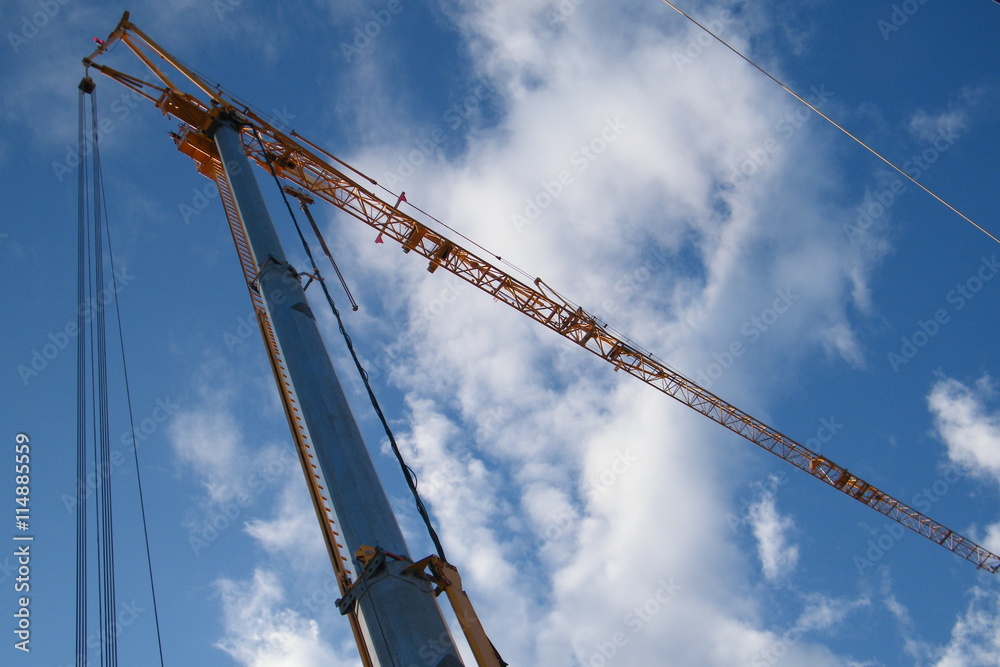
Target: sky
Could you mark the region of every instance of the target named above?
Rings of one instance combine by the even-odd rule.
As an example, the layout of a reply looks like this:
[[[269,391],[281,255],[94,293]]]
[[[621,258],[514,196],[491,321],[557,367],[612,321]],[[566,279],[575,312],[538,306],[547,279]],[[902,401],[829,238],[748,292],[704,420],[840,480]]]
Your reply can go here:
[[[133,22],[172,53],[252,104],[596,315],[704,387],[983,546],[1000,552],[1000,361],[994,344],[1000,291],[998,244],[837,130],[659,0],[368,1],[274,3],[246,0],[111,3],[80,0],[7,0],[0,5],[0,169],[4,183],[0,260],[6,268],[0,372],[4,469],[0,486],[10,522],[0,536],[0,609],[6,621],[0,664],[57,667],[72,664],[74,604],[75,340],[66,327],[76,321],[76,113],[81,61],[129,9]],[[828,487],[456,279],[393,247],[333,208],[314,213],[361,307],[352,313],[340,288],[333,292],[445,545],[494,644],[512,666],[1000,665],[1000,591],[995,577]],[[166,665],[360,665],[291,444],[217,195],[168,138],[177,123],[96,73],[103,162],[135,433],[129,431],[120,359],[110,372],[120,663],[157,665],[156,624]],[[1000,79],[995,68],[1000,6],[988,0],[679,2],[680,6],[985,229],[1000,234],[994,211],[1000,163]],[[433,551],[328,310],[313,301],[326,341],[413,555]],[[15,649],[18,608],[15,454],[22,433],[30,453],[30,653]],[[306,265],[279,197],[263,172],[257,176],[293,265]],[[138,460],[157,605],[154,613],[137,492]],[[141,76],[143,67],[120,46],[104,62]]]

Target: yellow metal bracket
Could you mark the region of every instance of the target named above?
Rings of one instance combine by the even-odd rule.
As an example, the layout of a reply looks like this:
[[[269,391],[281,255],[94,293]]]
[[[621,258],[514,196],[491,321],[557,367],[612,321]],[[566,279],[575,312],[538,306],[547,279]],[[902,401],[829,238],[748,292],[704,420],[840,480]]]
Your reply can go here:
[[[454,611],[479,667],[506,667],[507,665],[489,639],[462,584],[461,577],[456,567],[435,555],[431,555],[404,568],[404,573],[418,574],[426,578],[435,585],[435,595],[445,593]]]

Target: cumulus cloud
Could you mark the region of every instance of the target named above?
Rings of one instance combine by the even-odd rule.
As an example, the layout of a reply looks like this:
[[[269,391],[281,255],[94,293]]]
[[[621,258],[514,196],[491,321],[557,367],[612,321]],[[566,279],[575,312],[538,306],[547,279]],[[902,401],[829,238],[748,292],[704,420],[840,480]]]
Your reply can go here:
[[[232,600],[247,598],[255,605],[276,604],[283,594],[283,585],[296,582],[297,576],[319,577],[320,568],[329,563],[306,488],[303,483],[300,462],[290,445],[262,441],[258,436],[245,434],[236,415],[249,397],[238,390],[250,384],[234,380],[239,371],[221,370],[218,360],[206,362],[200,370],[194,390],[200,400],[185,404],[172,418],[168,428],[169,441],[181,470],[199,483],[205,495],[195,498],[195,509],[182,519],[190,532],[188,540],[196,556],[208,548],[228,529],[227,540],[245,540],[245,548],[255,544],[261,548],[254,561],[260,569],[279,562],[280,570],[258,572],[252,582],[236,583],[227,579],[216,581],[229,619],[242,605]],[[309,614],[320,615],[314,604],[304,611],[275,618],[280,626],[271,640],[260,640],[261,645],[242,655],[237,650],[239,644],[223,640],[226,650],[249,665],[279,664],[281,651],[304,655],[302,665],[323,663],[312,659],[308,644],[316,628],[302,624],[315,624]],[[330,574],[325,589],[311,584],[304,594],[316,593],[321,599],[331,601],[339,596]],[[274,498],[273,509],[268,512],[268,501]],[[248,543],[239,531],[253,539]]]
[[[292,474],[287,476],[271,518],[252,518],[245,523],[245,531],[264,549],[287,563],[294,564],[300,569],[313,569],[309,567],[318,563],[328,563],[326,548],[321,538],[315,511],[300,475]]]
[[[706,47],[689,62],[681,58],[694,36],[685,24],[666,21],[658,6],[615,8],[584,2],[561,21],[550,21],[551,2],[451,3],[447,6],[472,59],[471,83],[487,80],[496,113],[468,118],[461,152],[417,151],[378,130],[407,122],[389,103],[374,109],[367,91],[360,135],[372,139],[350,162],[406,191],[410,200],[594,312],[691,376],[702,374],[716,390],[750,411],[764,407],[782,372],[795,373],[798,360],[819,356],[853,367],[864,363],[849,312],[869,306],[867,280],[878,254],[850,241],[843,228],[850,215],[830,177],[838,169],[810,119],[720,48]],[[804,633],[788,643],[765,622],[751,582],[760,575],[725,523],[733,480],[742,479],[751,453],[718,455],[731,441],[728,432],[642,385],[469,287],[445,294],[455,280],[374,243],[367,229],[352,235],[351,271],[387,295],[386,308],[405,322],[384,355],[409,409],[408,429],[399,439],[438,520],[449,557],[458,564],[492,638],[512,664],[597,665],[611,650],[619,664],[655,664],[668,648],[679,664],[726,665],[744,663],[781,641],[790,664],[841,665],[846,661]],[[794,567],[798,548],[789,541],[792,519],[778,513],[772,500],[759,505],[754,525],[768,577]],[[356,75],[359,90],[379,89],[392,61],[375,54]],[[758,16],[733,25],[733,41],[748,49],[747,30],[768,28]],[[415,139],[449,124],[443,118],[409,128]],[[817,606],[810,622],[820,627],[824,612]]]
[[[352,70],[360,85],[338,87],[336,104],[356,109],[349,129],[364,147],[350,161],[410,194],[410,199],[594,311],[690,376],[702,375],[718,391],[750,411],[766,410],[775,390],[818,355],[854,367],[865,362],[851,319],[852,308],[871,308],[867,277],[878,256],[843,233],[854,208],[837,186],[838,166],[814,119],[716,43],[691,51],[697,32],[659,4],[615,5],[526,0],[497,3],[454,0],[443,4],[469,66],[469,95],[484,91],[480,109],[455,126],[447,114],[422,127],[395,95],[408,71],[390,57],[404,40],[385,40]],[[677,664],[729,666],[780,654],[787,664],[838,665],[849,661],[822,644],[821,636],[861,603],[811,598],[791,631],[776,631],[758,594],[758,568],[725,522],[735,483],[742,483],[758,452],[733,451],[733,435],[468,287],[373,241],[368,230],[345,231],[346,260],[361,287],[384,296],[385,322],[371,315],[360,328],[380,333],[399,323],[383,356],[408,411],[399,439],[488,629],[512,665],[660,664],[668,650]],[[259,566],[248,581],[220,580],[224,635],[217,645],[241,665],[354,664],[321,638],[317,624],[286,604],[284,575]],[[209,400],[176,414],[170,425],[171,444],[184,469],[197,475],[209,503],[220,506],[255,491],[268,445],[250,446],[226,397],[211,391]],[[315,520],[303,494],[278,484],[278,513],[246,520],[246,532],[268,557],[284,561]],[[750,517],[765,578],[773,582],[796,567],[798,550],[789,537],[795,522],[778,511],[773,494],[755,504]],[[737,11],[726,37],[744,52],[772,27],[764,7]],[[272,32],[251,14],[228,13],[220,31],[259,35],[268,56],[277,53]],[[25,70],[20,82],[36,76],[57,102],[70,100],[50,61]],[[43,135],[60,144],[72,140],[70,124],[27,114]],[[412,150],[435,127],[449,133],[449,150]],[[197,5],[189,0],[158,15],[167,31]],[[357,0],[349,13],[329,8],[348,28],[369,10]],[[702,5],[708,19],[743,2]],[[914,125],[922,132],[945,125],[946,119],[926,117]],[[782,28],[805,48],[804,28]],[[201,18],[222,19],[201,3]],[[403,519],[411,539],[421,528]],[[320,558],[314,546],[297,555]]]
[[[484,89],[491,112],[470,115],[454,130],[447,116],[422,128],[395,104],[390,43],[384,43],[353,70],[360,86],[343,86],[339,104],[358,104],[357,130],[366,147],[350,161],[407,194],[415,202],[579,302],[692,376],[705,374],[712,386],[749,410],[766,409],[770,392],[803,359],[823,356],[852,366],[864,363],[850,318],[851,307],[866,307],[872,257],[843,233],[849,210],[833,181],[837,168],[812,119],[715,45],[682,60],[695,35],[686,24],[666,21],[658,6],[614,7],[584,2],[560,22],[550,21],[551,3],[523,0],[513,3],[452,2],[447,7],[470,57],[470,91]],[[623,664],[655,664],[668,648],[679,664],[733,665],[779,650],[791,664],[835,665],[846,662],[813,637],[841,619],[834,603],[809,605],[793,636],[773,629],[755,592],[758,569],[725,523],[734,480],[742,480],[752,453],[720,454],[734,436],[467,286],[373,242],[370,230],[348,230],[346,263],[364,291],[377,289],[388,317],[364,319],[361,328],[385,334],[386,321],[401,322],[377,357],[405,398],[407,418],[399,439],[487,629],[511,664],[590,665],[613,659]],[[220,646],[242,664],[265,665],[284,652],[303,662],[334,657],[305,616],[285,609],[278,575],[259,569],[250,582],[220,582],[227,629]],[[212,503],[238,497],[253,463],[225,403],[208,403],[177,417],[173,440],[180,460],[200,475]],[[794,569],[799,553],[788,537],[794,522],[777,511],[773,497],[756,505],[752,523],[765,578],[772,581]],[[283,489],[277,517],[250,519],[245,530],[270,556],[285,558],[288,544],[314,520],[300,496]],[[449,132],[460,149],[414,153],[398,136],[421,137],[437,127]],[[768,29],[760,14],[751,21],[737,17],[731,39],[747,50],[753,31]],[[408,537],[419,544],[419,523],[403,515]],[[287,511],[310,517],[287,524],[277,519]]]
[[[323,666],[352,667],[360,664],[359,660],[344,657],[322,638],[316,622],[285,606],[284,591],[275,572],[257,569],[249,581],[220,580],[217,585],[222,604],[224,633],[216,646],[230,655],[237,664],[249,667],[317,667]]]
[[[898,631],[903,639],[903,651],[917,664],[927,664],[933,661],[938,653],[939,649],[921,638],[915,627],[910,611],[897,597],[894,591],[889,567],[881,567],[877,570],[879,577],[879,588],[877,597],[891,615]]]
[[[183,409],[175,415],[169,426],[169,436],[178,460],[198,474],[210,500],[215,503],[225,503],[246,492],[245,477],[241,474],[244,451],[243,435],[239,424],[231,412],[217,401],[205,406]]]
[[[855,599],[830,598],[822,595],[811,595],[802,613],[797,621],[796,626],[806,630],[825,630],[835,626],[840,623],[851,613],[861,608],[869,607],[870,603],[869,599],[863,596]]]
[[[965,613],[958,618],[952,630],[950,642],[940,651],[940,656],[935,663],[935,667],[983,667],[1000,664],[1000,596],[995,592],[976,587],[971,590],[971,598]]]
[[[972,474],[1000,482],[1000,412],[988,408],[987,401],[996,397],[994,382],[990,376],[984,375],[970,386],[951,378],[943,377],[934,384],[928,397],[928,404],[933,417],[937,432],[946,445],[949,458]]]
[[[947,111],[936,113],[931,113],[925,110],[920,110],[911,117],[909,128],[912,133],[923,142],[932,142],[941,136],[948,137],[956,137],[967,125],[967,112],[957,109],[952,109]]]
[[[987,373],[972,383],[966,384],[952,378],[940,377],[933,386],[927,399],[937,433],[946,446],[949,459],[970,474],[994,482],[1000,482],[1000,413],[989,404],[996,396],[995,383]],[[975,586],[969,593],[971,598],[965,613],[956,619],[949,644],[939,649],[931,649],[921,644],[927,653],[934,656],[936,667],[967,667],[998,664],[1000,658],[1000,600],[995,592]],[[1000,549],[1000,521],[987,527],[981,544],[995,553]]]
[[[168,429],[168,437],[178,462],[200,482],[206,493],[205,502],[212,507],[235,503],[245,506],[265,491],[279,488],[296,472],[297,458],[288,446],[260,442],[245,435],[233,407],[229,404],[224,384],[213,388],[202,384],[198,390],[204,400],[192,406],[183,406],[171,419]]]
[[[791,517],[782,516],[777,509],[773,491],[762,495],[748,510],[748,519],[757,542],[757,551],[765,577],[772,582],[787,576],[797,563],[799,555],[798,547],[789,542],[789,533],[795,528]]]

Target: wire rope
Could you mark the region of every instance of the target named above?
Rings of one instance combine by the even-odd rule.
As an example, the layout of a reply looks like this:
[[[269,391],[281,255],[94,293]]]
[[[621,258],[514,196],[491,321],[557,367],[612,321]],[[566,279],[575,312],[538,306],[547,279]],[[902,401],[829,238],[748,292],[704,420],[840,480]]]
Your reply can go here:
[[[442,560],[447,561],[442,544],[433,526],[428,512],[419,494],[416,474],[405,461],[386,418],[371,385],[367,371],[363,367],[330,292],[321,276],[313,255],[271,161],[270,157],[264,148],[263,141],[254,127],[254,136],[267,160],[268,167],[293,222],[312,269],[323,291],[327,301],[338,323],[338,326],[365,387],[371,403],[386,433],[390,446],[399,463],[408,486],[414,498],[417,509],[426,527],[437,552]]]
[[[148,576],[150,582],[151,598],[159,660],[161,667],[164,663],[157,599],[151,562],[151,552],[149,544],[148,527],[137,447],[135,436],[134,411],[132,402],[124,338],[118,294],[118,290],[112,281],[111,292],[113,296],[115,314],[123,372],[123,378],[129,421],[129,432],[132,437],[132,448],[135,467],[140,512]],[[104,227],[107,240],[109,264],[113,281],[116,274],[110,226],[106,223]],[[97,181],[100,189],[99,196],[106,203],[106,197],[99,156],[99,150],[95,139],[94,151],[98,158],[96,165]],[[105,203],[105,224],[107,207]]]
[[[102,666],[116,667],[119,657],[117,640],[120,629],[117,625],[114,495],[111,481],[113,469],[110,432],[111,426],[109,398],[107,306],[113,299],[130,427],[134,443],[135,426],[119,301],[116,269],[101,162],[95,86],[88,75],[80,83],[78,142],[79,158],[78,189],[77,354],[76,605],[75,665],[79,667],[91,665],[87,652],[93,646],[87,634],[90,611],[88,553],[92,544],[95,551],[96,615],[99,659]],[[164,663],[157,602],[152,570],[144,499],[137,451],[134,447],[137,483],[160,666]],[[93,482],[93,517],[95,528],[91,544],[89,531],[91,478]],[[89,121],[83,95],[91,95]],[[110,270],[110,280],[105,278],[105,266]],[[88,456],[93,472],[88,475]]]
[[[96,346],[96,394],[93,401],[97,414],[97,432],[95,442],[96,460],[98,519],[97,527],[99,536],[98,552],[102,642],[102,663],[110,667],[117,665],[116,603],[115,594],[114,537],[110,456],[110,426],[108,410],[108,391],[105,293],[102,202],[100,197],[99,154],[97,147],[99,132],[96,114],[96,93],[91,91],[91,146],[93,193],[92,202],[94,214],[94,260],[93,264],[96,322],[93,327]]]
[[[661,0],[668,6],[687,19],[783,89],[789,94],[878,158],[909,181],[942,204],[995,242],[1000,243],[1000,239],[923,184],[854,134],[805,99],[747,56],[738,50],[697,20],[683,11],[669,0]]]
[[[87,253],[89,233],[89,201],[86,196],[87,173],[86,146],[86,131],[84,91],[81,87],[78,108],[78,157],[80,161],[78,172],[78,237],[77,306],[77,384],[76,503],[76,562],[75,649],[74,662],[77,667],[86,667],[87,661],[87,484],[87,348],[85,306],[87,299]]]

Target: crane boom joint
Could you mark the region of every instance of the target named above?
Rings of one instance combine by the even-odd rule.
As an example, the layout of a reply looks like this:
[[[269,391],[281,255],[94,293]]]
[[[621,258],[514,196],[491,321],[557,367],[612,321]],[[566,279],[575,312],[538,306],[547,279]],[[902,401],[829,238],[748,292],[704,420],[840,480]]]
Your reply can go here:
[[[362,545],[355,553],[357,560],[363,567],[357,578],[345,591],[342,597],[335,602],[342,615],[347,615],[354,611],[356,605],[367,593],[369,589],[380,581],[389,577],[393,577],[406,580],[419,586],[427,586],[427,578],[412,570],[413,564],[409,558],[395,554],[377,546]]]

